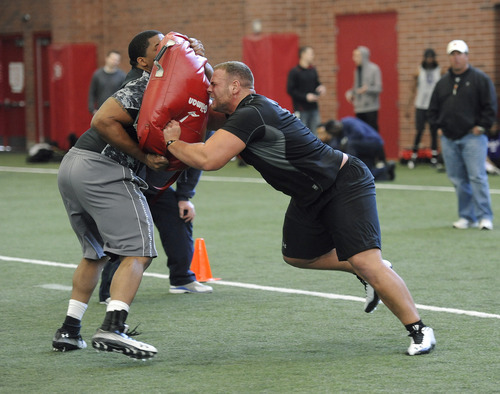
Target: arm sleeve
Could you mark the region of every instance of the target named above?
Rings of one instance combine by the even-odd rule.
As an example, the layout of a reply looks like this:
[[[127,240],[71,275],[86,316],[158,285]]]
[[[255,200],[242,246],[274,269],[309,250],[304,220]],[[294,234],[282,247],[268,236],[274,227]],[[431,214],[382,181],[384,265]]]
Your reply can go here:
[[[438,124],[439,110],[440,106],[439,105],[439,96],[438,92],[439,86],[439,82],[434,88],[433,92],[432,93],[430,103],[427,112],[429,124],[437,128],[441,128],[441,125]]]
[[[373,69],[371,79],[369,84],[367,87],[367,92],[369,93],[373,93],[377,94],[381,92],[382,90],[382,78],[380,69],[378,66],[374,65],[375,66]]]
[[[480,98],[480,114],[478,122],[477,121],[478,125],[483,127],[488,130],[492,127],[496,117],[497,105],[497,99],[496,95],[495,88],[490,78],[484,74],[481,91]]]
[[[176,196],[179,201],[186,201],[192,198],[195,194],[195,188],[200,178],[202,171],[197,169],[191,168],[187,168],[181,175],[177,181],[176,186]]]
[[[293,100],[301,101],[305,101],[306,99],[305,95],[300,93],[298,89],[297,82],[297,72],[295,68],[294,68],[292,69],[291,69],[288,75],[287,84],[287,90],[288,94],[292,97]]]
[[[316,84],[315,88],[316,88],[321,85],[320,78],[319,80],[319,75],[316,69],[314,70],[315,72],[315,83],[316,81],[315,86]]]

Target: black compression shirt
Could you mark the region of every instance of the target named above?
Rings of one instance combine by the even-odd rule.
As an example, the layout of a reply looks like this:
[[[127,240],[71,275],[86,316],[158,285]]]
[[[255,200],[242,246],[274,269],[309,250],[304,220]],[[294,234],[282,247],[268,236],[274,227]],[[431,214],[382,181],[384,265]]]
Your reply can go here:
[[[299,119],[273,101],[261,95],[251,94],[242,100],[235,112],[230,115],[222,128],[240,138],[247,146],[241,153],[242,158],[249,164],[256,168],[267,182],[276,189],[296,199],[299,204],[306,205],[314,202],[322,192],[332,186],[336,178],[341,165],[343,154],[324,144],[305,127]]]

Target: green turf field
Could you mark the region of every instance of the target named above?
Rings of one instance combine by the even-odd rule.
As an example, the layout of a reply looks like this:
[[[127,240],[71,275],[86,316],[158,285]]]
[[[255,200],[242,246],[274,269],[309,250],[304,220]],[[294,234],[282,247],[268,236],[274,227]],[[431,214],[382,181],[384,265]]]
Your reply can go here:
[[[398,165],[395,182],[378,184],[377,192],[383,239],[383,253],[406,282],[418,304],[424,322],[434,327],[438,345],[432,354],[414,357],[404,355],[409,342],[405,329],[382,304],[371,316],[362,311],[363,288],[354,276],[337,272],[302,271],[287,265],[281,260],[281,226],[288,198],[262,182],[256,171],[229,163],[223,170],[203,175],[193,202],[196,206],[195,237],[204,238],[213,275],[223,279],[213,283],[213,295],[168,295],[168,281],[163,250],[147,271],[127,321],[132,327],[140,322],[141,340],[155,345],[160,353],[150,362],[133,361],[120,354],[96,353],[92,348],[68,353],[52,353],[51,338],[65,316],[73,269],[80,259],[80,247],[71,229],[57,189],[56,176],[57,164],[26,164],[24,155],[0,153],[0,356],[0,393],[421,393],[500,393],[500,294],[499,290],[500,256],[500,177],[489,177],[495,218],[495,231],[453,230],[451,224],[456,218],[456,198],[445,175],[423,165],[412,171]],[[99,305],[96,291],[84,318],[82,334],[87,344],[104,317],[105,306]]]

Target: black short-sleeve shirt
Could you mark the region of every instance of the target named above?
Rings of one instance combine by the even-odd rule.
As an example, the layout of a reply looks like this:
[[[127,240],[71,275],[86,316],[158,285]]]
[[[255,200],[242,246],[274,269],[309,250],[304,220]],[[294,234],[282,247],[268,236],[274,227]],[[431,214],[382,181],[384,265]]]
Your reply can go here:
[[[331,187],[335,181],[342,162],[342,153],[321,142],[299,119],[273,101],[261,95],[251,94],[242,100],[234,113],[229,116],[222,128],[238,137],[246,144],[246,148],[241,152],[241,157],[249,164],[255,167],[267,182],[276,189],[292,197],[301,205],[307,205],[313,203],[321,194],[325,190]]]

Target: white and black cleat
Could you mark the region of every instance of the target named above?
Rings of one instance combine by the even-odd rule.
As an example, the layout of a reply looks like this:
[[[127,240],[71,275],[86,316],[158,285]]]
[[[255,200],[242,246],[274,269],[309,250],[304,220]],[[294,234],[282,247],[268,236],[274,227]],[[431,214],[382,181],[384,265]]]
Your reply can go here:
[[[406,353],[411,356],[418,355],[427,354],[431,352],[435,348],[436,342],[433,329],[426,326],[414,333],[409,335],[412,339],[411,338],[411,343]]]
[[[113,352],[121,353],[133,359],[147,360],[154,357],[157,353],[157,349],[153,346],[136,340],[125,334],[118,331],[105,331],[101,329],[98,329],[92,338],[92,347],[98,351]]]

